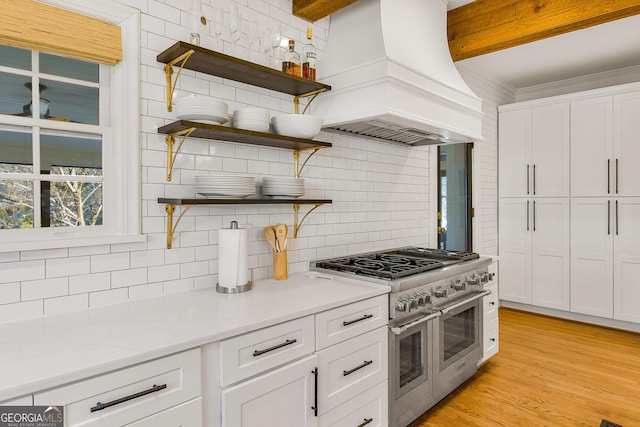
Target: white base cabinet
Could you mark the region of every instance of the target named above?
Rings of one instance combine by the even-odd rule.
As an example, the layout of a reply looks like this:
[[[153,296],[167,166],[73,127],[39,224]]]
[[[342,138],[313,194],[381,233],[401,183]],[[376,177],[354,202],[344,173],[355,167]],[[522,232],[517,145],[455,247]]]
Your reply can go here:
[[[281,426],[312,427],[317,425],[317,418],[314,413],[315,397],[315,384],[316,378],[314,372],[317,365],[317,357],[313,355],[284,367],[245,381],[222,392],[222,425],[230,427],[250,427]]]
[[[537,305],[550,308],[568,310],[570,306],[569,296],[570,290],[570,243],[569,198],[539,198],[533,199],[505,198],[500,200],[499,208],[500,258],[500,299],[516,302]]]
[[[202,408],[202,399],[198,398],[145,418],[127,425],[126,427],[203,427]]]
[[[342,426],[347,427],[366,425],[386,427],[388,423],[387,393],[388,363],[388,295],[380,296],[357,302],[224,340],[219,343],[221,406],[221,427],[312,427],[318,425]],[[210,402],[215,394],[209,384],[205,384],[206,400]],[[216,359],[215,346],[207,346],[206,357]],[[217,425],[215,418],[211,425]]]

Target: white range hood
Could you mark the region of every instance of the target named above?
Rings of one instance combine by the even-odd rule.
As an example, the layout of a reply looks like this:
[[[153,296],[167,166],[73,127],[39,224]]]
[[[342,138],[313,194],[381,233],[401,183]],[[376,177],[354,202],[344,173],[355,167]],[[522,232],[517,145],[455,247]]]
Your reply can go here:
[[[360,0],[331,15],[329,34],[326,49],[318,65],[319,80],[332,86],[331,91],[318,97],[312,105],[313,113],[324,117],[323,130],[414,145],[438,144],[456,142],[469,142],[482,140],[481,132],[482,124],[481,99],[474,94],[459,74],[450,56],[447,38],[447,0]]]

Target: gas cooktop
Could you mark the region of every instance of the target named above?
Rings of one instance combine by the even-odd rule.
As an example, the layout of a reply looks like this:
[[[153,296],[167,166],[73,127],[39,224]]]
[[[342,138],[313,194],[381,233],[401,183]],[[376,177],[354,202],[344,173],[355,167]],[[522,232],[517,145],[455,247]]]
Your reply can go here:
[[[403,248],[316,261],[313,267],[334,271],[390,280],[394,280],[442,268],[450,264],[479,258],[479,254],[454,251],[415,247],[403,247]]]

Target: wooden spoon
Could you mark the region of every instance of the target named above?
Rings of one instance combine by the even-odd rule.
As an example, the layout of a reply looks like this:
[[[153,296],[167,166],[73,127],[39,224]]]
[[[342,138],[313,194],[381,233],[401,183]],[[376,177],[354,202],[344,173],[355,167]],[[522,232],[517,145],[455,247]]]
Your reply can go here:
[[[285,244],[288,232],[288,228],[286,224],[277,224],[275,227],[275,235],[277,239],[280,251],[284,251],[286,248],[285,249]]]
[[[273,226],[268,226],[264,228],[264,235],[266,239],[269,243],[273,250],[277,252],[276,245],[276,238],[275,231]]]

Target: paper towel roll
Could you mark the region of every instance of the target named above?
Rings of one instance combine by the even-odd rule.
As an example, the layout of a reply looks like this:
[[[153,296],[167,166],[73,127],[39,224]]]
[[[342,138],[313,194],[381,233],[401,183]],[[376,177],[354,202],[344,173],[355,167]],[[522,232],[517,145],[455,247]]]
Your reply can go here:
[[[233,288],[247,284],[248,280],[248,229],[219,229],[219,246],[218,271],[219,281],[218,285],[227,288]]]

